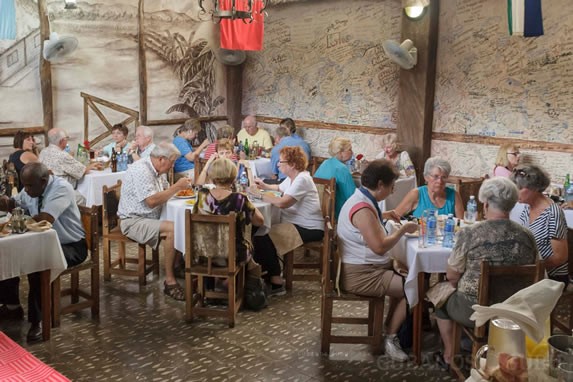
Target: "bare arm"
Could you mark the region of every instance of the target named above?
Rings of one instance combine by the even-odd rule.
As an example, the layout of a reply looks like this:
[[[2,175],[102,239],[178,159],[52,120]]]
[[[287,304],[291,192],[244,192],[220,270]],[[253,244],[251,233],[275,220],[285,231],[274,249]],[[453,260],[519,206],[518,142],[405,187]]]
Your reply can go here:
[[[399,216],[403,216],[407,213],[414,210],[417,207],[419,195],[419,191],[416,187],[408,192],[404,198],[400,203],[395,209],[395,211]],[[463,216],[463,210],[462,213]]]
[[[409,222],[400,227],[399,229],[390,235],[386,235],[379,222],[377,217],[373,211],[367,208],[362,208],[352,216],[352,223],[361,233],[368,247],[376,254],[383,255],[396,244],[403,235],[408,232],[413,234],[417,229],[417,224]]]
[[[254,180],[255,184],[260,188],[264,190],[267,190],[280,191],[279,189],[279,185],[272,185],[264,183],[261,179],[257,178],[255,179]]]
[[[452,286],[457,287],[457,284],[463,273],[460,273],[455,270],[449,266],[447,267],[446,276],[448,280]]]
[[[20,156],[20,160],[25,164],[33,162],[38,162],[38,158],[33,152],[29,151],[24,151]]]
[[[568,260],[568,246],[567,239],[565,238],[563,239],[551,239],[551,246],[553,251],[553,255],[545,259],[545,266],[549,269],[554,268],[563,264]]]
[[[265,201],[282,209],[288,208],[296,204],[297,200],[292,197],[293,196],[288,195],[284,195],[280,197],[279,197],[272,195],[267,194],[263,194],[262,196],[262,200]]]
[[[256,207],[251,220],[251,221],[254,226],[262,226],[264,223],[264,217],[260,211],[259,211]]]
[[[167,189],[150,196],[145,199],[147,206],[151,208],[155,208],[156,206],[161,205],[165,203],[178,192],[186,189],[190,187],[193,181],[189,178],[181,178],[175,183]]]
[[[199,178],[195,180],[195,184],[199,185],[203,185],[206,183],[207,177],[207,172],[211,164],[215,159],[219,158],[219,156],[217,153],[213,153],[209,158],[198,177]]]
[[[186,154],[185,157],[188,161],[193,162],[207,146],[210,142],[209,143],[208,139],[205,139],[197,149],[193,151]]]

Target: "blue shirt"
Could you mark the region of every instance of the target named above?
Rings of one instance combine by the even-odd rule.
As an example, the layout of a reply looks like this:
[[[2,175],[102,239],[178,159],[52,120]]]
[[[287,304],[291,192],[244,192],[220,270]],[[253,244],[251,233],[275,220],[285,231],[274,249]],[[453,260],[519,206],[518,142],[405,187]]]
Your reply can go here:
[[[315,173],[313,177],[325,179],[335,178],[336,182],[335,209],[335,219],[338,219],[340,211],[345,202],[354,194],[356,187],[352,175],[347,166],[334,156],[333,158],[328,159],[323,162]]]
[[[56,232],[61,244],[75,243],[86,237],[81,220],[80,212],[75,200],[75,193],[70,183],[64,179],[50,175],[47,185],[42,195],[43,200],[41,209],[38,204],[39,198],[33,198],[28,195],[24,188],[14,199],[17,205],[21,207],[31,216],[35,216],[40,212],[44,212],[50,215],[54,218],[53,228]]]
[[[446,202],[442,208],[436,208],[431,201],[428,193],[427,186],[422,186],[418,188],[419,195],[418,198],[418,204],[416,208],[412,213],[412,215],[418,218],[422,216],[424,210],[432,209],[437,210],[439,215],[455,214],[455,190],[449,187],[446,187]]]
[[[173,143],[181,153],[181,156],[175,161],[174,166],[174,173],[183,172],[194,168],[194,162],[188,160],[184,157],[189,153],[194,151],[190,142],[184,138],[178,136],[173,139]]]
[[[307,142],[303,140],[300,136],[296,135],[294,136],[289,136],[283,137],[277,145],[275,145],[271,151],[271,167],[274,174],[278,174],[278,179],[284,179],[285,175],[279,171],[278,167],[278,163],[280,159],[280,151],[283,147],[292,146],[298,146],[302,148],[306,155],[309,161],[311,154],[310,147]]]

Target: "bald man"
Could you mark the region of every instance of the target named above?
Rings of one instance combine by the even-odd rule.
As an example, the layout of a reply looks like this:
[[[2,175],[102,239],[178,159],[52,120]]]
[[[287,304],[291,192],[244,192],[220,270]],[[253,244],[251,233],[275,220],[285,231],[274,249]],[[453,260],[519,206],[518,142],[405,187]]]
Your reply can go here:
[[[24,189],[12,199],[5,196],[0,197],[0,210],[9,211],[18,206],[24,209],[26,214],[32,216],[35,221],[47,220],[51,223],[58,236],[68,267],[74,266],[83,262],[87,256],[87,244],[79,210],[74,199],[74,191],[72,187],[66,180],[50,175],[48,168],[42,163],[34,162],[24,166],[21,173],[21,178]],[[38,341],[42,339],[41,316],[41,286],[39,273],[28,274],[29,285],[28,304],[28,319],[31,324],[27,337],[28,342]],[[23,319],[23,310],[20,304],[19,293],[19,277],[0,281],[0,321],[9,320]]]
[[[270,150],[273,146],[271,138],[269,134],[266,130],[258,128],[256,119],[254,115],[249,115],[243,120],[242,124],[242,128],[237,135],[237,139],[244,144],[247,139],[250,146],[256,141],[260,147],[262,147],[266,150]]]

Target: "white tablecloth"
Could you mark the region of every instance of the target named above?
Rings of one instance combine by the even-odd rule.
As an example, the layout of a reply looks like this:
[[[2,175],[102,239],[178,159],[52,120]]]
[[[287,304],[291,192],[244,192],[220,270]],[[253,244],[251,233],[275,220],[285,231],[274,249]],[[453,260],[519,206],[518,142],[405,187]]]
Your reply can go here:
[[[90,207],[94,205],[102,205],[102,194],[103,186],[112,186],[116,184],[118,180],[122,179],[125,172],[120,172],[112,173],[110,167],[101,171],[91,171],[87,174],[78,182],[77,191],[86,198],[86,206]]]
[[[389,252],[391,256],[408,266],[409,271],[404,286],[405,295],[410,306],[415,306],[418,302],[418,273],[422,272],[429,273],[442,273],[446,272],[448,259],[452,250],[451,248],[443,248],[441,244],[425,248],[418,248],[418,239],[404,236],[399,241]],[[390,221],[387,225],[388,232],[393,232],[396,228]]]
[[[27,232],[23,234],[13,234],[0,239],[0,280],[3,280],[22,275],[46,270],[50,268],[50,282],[57,278],[59,274],[67,268],[67,263],[63,254],[60,243],[55,230],[51,229],[44,232]]]
[[[264,179],[273,177],[272,167],[271,166],[271,162],[269,158],[260,158],[253,160],[249,160],[250,166],[254,177],[256,177]]]
[[[525,207],[525,204],[521,203],[516,203],[516,204],[510,213],[510,220],[512,220],[519,223],[519,217]],[[564,210],[566,221],[568,228],[573,229],[573,209],[566,209]]]
[[[175,249],[184,253],[185,251],[185,209],[193,209],[193,206],[186,204],[187,199],[175,199],[175,198],[168,201],[164,207],[160,219],[174,222],[174,243]],[[260,210],[264,217],[265,223],[256,233],[256,235],[263,235],[269,233],[271,225],[280,222],[280,209],[272,206],[270,203],[256,201],[252,203]]]
[[[416,178],[413,176],[409,177],[400,177],[396,182],[394,188],[394,192],[390,195],[384,200],[379,203],[380,209],[383,211],[391,210],[396,208],[410,190],[416,188]]]

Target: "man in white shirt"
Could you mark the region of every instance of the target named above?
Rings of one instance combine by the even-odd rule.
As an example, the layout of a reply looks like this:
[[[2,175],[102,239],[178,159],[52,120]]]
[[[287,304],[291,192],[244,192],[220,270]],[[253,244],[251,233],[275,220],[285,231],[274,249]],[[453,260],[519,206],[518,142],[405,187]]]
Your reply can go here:
[[[135,140],[131,144],[127,155],[131,155],[133,162],[143,158],[149,157],[151,152],[156,146],[153,142],[153,130],[147,126],[141,125],[136,129]]]
[[[249,144],[249,147],[256,141],[260,147],[262,147],[266,150],[270,150],[273,146],[271,138],[269,134],[266,130],[258,128],[256,119],[254,115],[249,115],[242,121],[242,129],[238,132],[237,137],[238,141],[244,145],[247,139]]]

